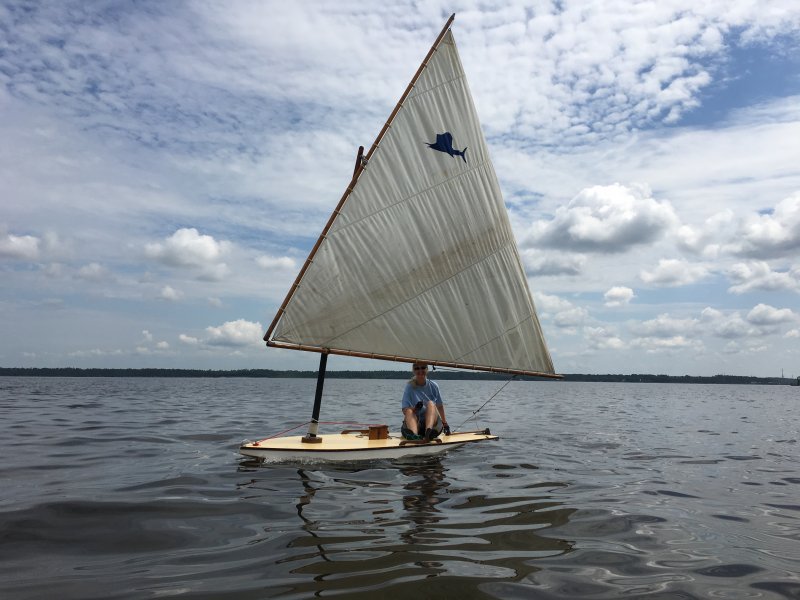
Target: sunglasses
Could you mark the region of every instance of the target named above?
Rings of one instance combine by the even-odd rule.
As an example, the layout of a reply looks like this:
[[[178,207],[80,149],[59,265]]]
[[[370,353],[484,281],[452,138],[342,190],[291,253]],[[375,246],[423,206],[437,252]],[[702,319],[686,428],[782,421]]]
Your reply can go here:
[[[420,371],[427,370],[428,367],[426,366],[414,366],[413,369],[415,371]]]

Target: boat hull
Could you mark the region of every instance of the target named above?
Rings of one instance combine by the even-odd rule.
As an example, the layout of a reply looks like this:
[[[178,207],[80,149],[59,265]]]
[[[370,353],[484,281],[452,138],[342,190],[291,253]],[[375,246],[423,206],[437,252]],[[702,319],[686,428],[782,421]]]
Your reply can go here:
[[[417,443],[405,441],[398,433],[392,433],[385,439],[370,439],[365,432],[346,432],[335,434],[326,434],[318,436],[321,441],[317,443],[304,443],[301,436],[282,437],[242,443],[239,450],[242,455],[272,462],[285,461],[307,461],[312,462],[377,460],[384,459],[395,459],[413,456],[423,456],[439,454],[466,444],[499,439],[485,430],[474,432],[462,432],[445,435],[428,443]]]

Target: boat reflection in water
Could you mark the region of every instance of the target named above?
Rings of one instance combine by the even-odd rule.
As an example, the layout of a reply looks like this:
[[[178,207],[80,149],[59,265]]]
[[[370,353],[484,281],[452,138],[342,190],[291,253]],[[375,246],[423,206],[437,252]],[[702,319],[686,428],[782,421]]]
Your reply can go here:
[[[467,594],[482,582],[520,582],[538,570],[536,559],[561,555],[573,550],[571,541],[546,536],[547,529],[566,524],[574,511],[549,497],[547,490],[563,486],[552,482],[538,484],[516,479],[513,485],[494,485],[499,492],[487,496],[485,483],[452,480],[445,463],[437,457],[394,465],[390,468],[326,467],[322,470],[297,468],[292,479],[302,487],[294,505],[299,522],[265,525],[283,539],[284,551],[265,566],[271,579],[282,582],[289,596],[305,597],[323,592],[363,592],[372,588],[427,596],[434,593]],[[249,487],[264,489],[265,480],[253,479]]]

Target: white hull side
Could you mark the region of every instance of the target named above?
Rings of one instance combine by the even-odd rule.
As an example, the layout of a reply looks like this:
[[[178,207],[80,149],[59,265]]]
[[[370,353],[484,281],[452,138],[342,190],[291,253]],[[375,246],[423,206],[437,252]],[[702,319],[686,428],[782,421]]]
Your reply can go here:
[[[318,443],[302,443],[302,436],[283,437],[243,443],[239,450],[242,455],[272,462],[285,461],[289,462],[302,461],[316,462],[343,461],[347,462],[392,459],[415,456],[426,456],[439,454],[462,446],[468,443],[499,439],[486,432],[470,432],[466,433],[455,433],[449,436],[441,436],[440,442],[435,440],[429,443],[403,443],[403,438],[394,432],[385,440],[369,440],[367,435],[356,433],[328,434],[318,436],[322,441]]]

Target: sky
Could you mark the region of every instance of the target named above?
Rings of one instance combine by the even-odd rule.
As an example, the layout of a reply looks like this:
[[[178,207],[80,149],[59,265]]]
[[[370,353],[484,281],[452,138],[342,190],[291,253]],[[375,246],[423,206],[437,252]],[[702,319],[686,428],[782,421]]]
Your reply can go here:
[[[582,1],[320,2],[246,1],[0,2],[0,367],[151,367],[217,369],[315,369],[318,355],[266,348],[261,338],[351,177],[357,148],[372,142],[447,18],[455,11],[453,29],[557,373],[660,373],[676,375],[800,376],[800,4],[793,0]],[[332,356],[328,369],[407,369],[405,365]]]

